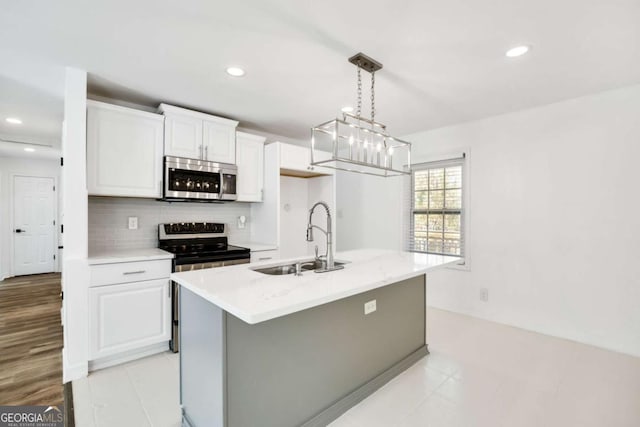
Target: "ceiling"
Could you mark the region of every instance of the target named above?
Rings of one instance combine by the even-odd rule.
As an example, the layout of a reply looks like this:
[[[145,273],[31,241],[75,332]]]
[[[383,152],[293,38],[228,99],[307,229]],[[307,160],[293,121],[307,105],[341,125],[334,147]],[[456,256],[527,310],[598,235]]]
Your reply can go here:
[[[6,44],[7,39],[3,34],[0,43],[0,55],[2,62],[0,69],[0,156],[20,157],[25,156],[43,158],[54,158],[60,156],[61,137],[63,113],[64,67],[54,65],[20,51],[16,51]],[[5,119],[9,117],[22,119],[21,125],[7,123]],[[36,150],[28,154],[23,150],[28,147]]]
[[[309,127],[336,116],[342,106],[355,104],[355,69],[346,59],[360,50],[384,64],[384,69],[376,75],[376,118],[387,124],[392,134],[401,135],[528,108],[640,82],[640,3],[636,0],[511,0],[463,1],[387,0],[367,1],[305,0],[199,1],[137,0],[83,1],[2,0],[0,20],[0,53],[3,59],[0,69],[0,114],[32,116],[34,123],[24,123],[25,137],[59,140],[62,111],[63,67],[68,65],[88,70],[91,91],[95,94],[153,106],[162,101],[238,119],[243,127],[302,140],[308,138]],[[506,49],[521,44],[531,44],[532,52],[520,58],[505,58]],[[246,77],[230,78],[224,70],[233,64],[245,68]],[[8,132],[3,120],[0,134]]]

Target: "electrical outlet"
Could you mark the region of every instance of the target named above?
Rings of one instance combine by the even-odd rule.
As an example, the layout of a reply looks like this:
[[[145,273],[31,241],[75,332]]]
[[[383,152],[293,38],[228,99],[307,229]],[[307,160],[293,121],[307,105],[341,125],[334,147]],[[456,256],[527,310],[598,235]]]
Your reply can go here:
[[[138,217],[128,217],[128,229],[130,230],[134,230],[138,229]]]
[[[489,295],[488,294],[488,288],[481,288],[480,291],[480,300],[484,302],[488,302]]]
[[[377,310],[376,301],[377,300],[372,300],[370,301],[365,303],[364,306],[364,314],[366,315],[374,312]]]

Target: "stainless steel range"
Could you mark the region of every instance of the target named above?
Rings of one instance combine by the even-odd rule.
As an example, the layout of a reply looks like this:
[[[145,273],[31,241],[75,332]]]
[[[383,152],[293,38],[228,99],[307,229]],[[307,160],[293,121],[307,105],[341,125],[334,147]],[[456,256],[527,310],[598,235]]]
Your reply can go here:
[[[172,271],[177,272],[219,267],[250,262],[250,249],[229,245],[225,224],[220,223],[190,222],[188,223],[178,223],[160,224],[158,232],[159,242],[159,248],[175,254]],[[180,317],[179,308],[179,285],[172,281],[172,339],[170,345],[173,352],[179,352],[179,321]]]

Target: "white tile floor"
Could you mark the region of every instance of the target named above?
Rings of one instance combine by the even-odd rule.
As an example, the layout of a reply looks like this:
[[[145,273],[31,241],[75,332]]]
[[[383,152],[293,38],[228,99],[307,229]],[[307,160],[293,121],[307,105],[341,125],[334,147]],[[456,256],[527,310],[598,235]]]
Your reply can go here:
[[[640,359],[568,341],[430,308],[428,314],[428,335],[431,354],[416,364],[334,422],[331,427],[450,426],[472,427],[477,426],[508,427],[549,426],[640,427]],[[87,378],[73,383],[77,427],[145,426],[164,427],[181,425],[178,401],[178,360],[175,354],[167,353],[93,373]]]

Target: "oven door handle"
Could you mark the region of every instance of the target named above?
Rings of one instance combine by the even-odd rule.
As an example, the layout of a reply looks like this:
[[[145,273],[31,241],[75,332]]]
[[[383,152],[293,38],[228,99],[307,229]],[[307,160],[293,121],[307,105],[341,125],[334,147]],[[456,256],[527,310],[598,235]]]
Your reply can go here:
[[[223,171],[219,171],[220,177],[220,183],[219,196],[218,194],[220,201],[223,197],[224,191],[224,175]]]

